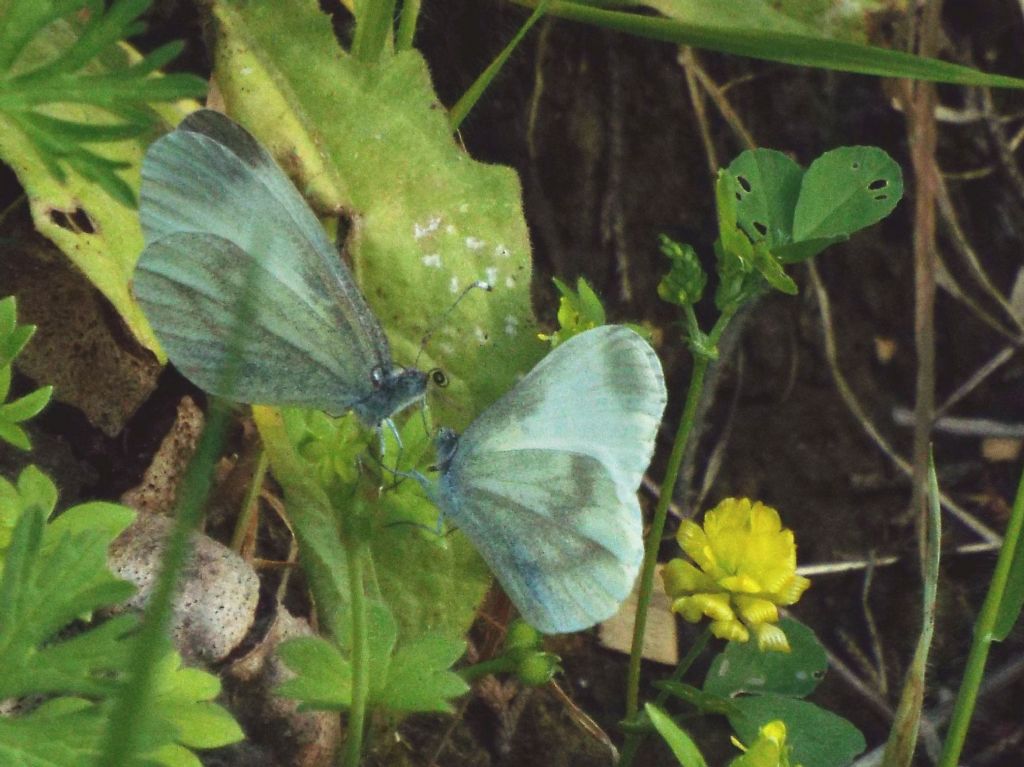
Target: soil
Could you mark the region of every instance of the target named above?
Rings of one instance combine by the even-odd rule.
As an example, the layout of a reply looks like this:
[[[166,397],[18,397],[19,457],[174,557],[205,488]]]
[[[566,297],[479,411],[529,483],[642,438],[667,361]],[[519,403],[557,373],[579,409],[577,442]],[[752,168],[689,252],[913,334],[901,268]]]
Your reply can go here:
[[[558,298],[549,278],[585,276],[602,296],[612,320],[644,321],[657,328],[671,399],[651,478],[659,480],[685,393],[690,365],[674,308],[653,298],[667,263],[656,247],[662,231],[710,256],[715,224],[711,171],[676,47],[555,20],[539,22],[463,125],[460,138],[474,158],[512,166],[520,173],[534,251],[536,311],[552,323]],[[726,496],[750,496],[776,507],[796,534],[801,565],[898,557],[896,564],[818,576],[792,614],[810,626],[867,693],[833,668],[812,700],[852,720],[864,733],[870,749],[884,742],[920,627],[920,580],[908,477],[876,445],[840,395],[826,356],[821,306],[805,267],[789,269],[800,288],[799,296],[768,295],[737,326],[716,372],[679,505],[688,514],[709,508]],[[815,71],[699,51],[697,58],[714,81],[757,144],[786,152],[805,165],[836,145],[873,144],[899,160],[907,181],[906,199],[889,219],[815,259],[829,299],[840,368],[866,415],[900,456],[910,457],[912,429],[894,421],[894,408],[913,408],[917,365],[914,326],[914,187],[904,115],[893,107],[893,84],[876,78]],[[474,692],[458,717],[414,717],[401,724],[399,741],[380,739],[373,760],[382,765],[595,767],[610,764],[609,751],[579,726],[570,706],[546,689]],[[993,92],[995,114],[1007,120],[939,121],[939,162],[967,240],[998,291],[1008,297],[1024,266],[1024,175],[999,152],[997,132],[1008,142],[1020,125],[1021,95]],[[70,496],[114,499],[140,476],[188,385],[169,370],[156,383],[155,392],[120,435],[105,435],[68,407],[51,411],[37,423],[38,460],[65,467]],[[526,17],[525,9],[495,1],[424,2],[417,42],[428,61],[442,102],[451,106],[506,43]],[[956,548],[980,539],[947,513],[944,520],[939,612],[924,708],[934,716],[957,690],[977,613],[995,560],[993,553],[959,553]],[[1021,459],[996,460],[982,452],[987,434],[952,435],[938,428],[933,441],[942,489],[982,524],[1002,532],[1020,471]],[[1019,49],[1024,27],[1017,2],[946,3],[944,57],[1016,76],[1024,75]],[[992,651],[989,673],[1010,669],[1007,682],[981,700],[964,758],[973,765],[1021,765],[1023,679],[1010,667],[1024,644],[1019,630]],[[936,389],[939,404],[1010,343],[964,301],[940,288],[935,311]],[[559,683],[575,704],[619,743],[626,660],[587,634],[559,641],[565,672]],[[946,414],[1024,428],[1024,367],[1018,352]],[[939,257],[971,299],[1010,328],[1005,315],[972,277],[940,217]],[[185,5],[158,16],[158,37],[190,39],[188,66],[205,75],[199,31]],[[724,720],[704,719],[693,732],[711,764],[724,764],[735,755]],[[713,105],[707,104],[711,140],[722,165],[744,148]],[[964,115],[983,103],[977,90],[941,87],[941,104]],[[652,738],[637,763],[651,766],[676,763]],[[645,668],[645,693],[671,670],[652,664]],[[683,651],[695,633],[684,625],[679,638]],[[678,550],[668,539],[663,559]],[[934,763],[919,751],[918,765]]]

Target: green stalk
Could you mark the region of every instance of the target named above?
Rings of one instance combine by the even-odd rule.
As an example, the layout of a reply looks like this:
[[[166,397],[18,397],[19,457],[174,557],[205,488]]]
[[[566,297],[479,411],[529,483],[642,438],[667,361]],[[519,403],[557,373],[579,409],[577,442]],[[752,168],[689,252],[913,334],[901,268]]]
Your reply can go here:
[[[657,555],[664,532],[664,528],[688,441],[696,419],[697,408],[702,394],[705,376],[717,343],[737,308],[728,308],[722,312],[703,345],[704,351],[698,351],[697,344],[691,343],[691,349],[694,353],[694,365],[684,408],[675,437],[660,495],[646,543],[643,563],[640,576],[640,588],[636,612],[627,681],[626,712],[627,719],[634,717],[639,711],[639,690],[643,643],[646,628],[647,614],[652,596]],[[699,330],[692,307],[686,307],[691,339]]]
[[[258,496],[263,484],[269,463],[269,456],[265,448],[261,447],[257,465],[243,504],[241,512],[235,526],[230,546],[236,553],[240,552],[257,507]]]
[[[643,641],[646,629],[647,614],[653,591],[655,568],[669,508],[689,437],[694,425],[697,408],[703,388],[704,379],[710,360],[705,357],[696,357],[691,377],[684,410],[677,429],[664,480],[646,543],[645,554],[641,571],[640,590],[637,604],[627,682],[626,717],[630,718],[636,715],[639,709],[639,688]]]
[[[343,763],[344,767],[358,767],[362,754],[362,745],[369,693],[369,643],[366,598],[364,588],[364,569],[367,547],[362,538],[356,538],[346,545],[349,575],[352,636],[351,642],[352,684],[352,699],[348,717],[346,747]]]
[[[377,62],[385,48],[391,34],[394,14],[395,0],[359,0],[356,4],[356,24],[351,53],[363,62],[372,64]]]
[[[113,767],[129,764],[135,760],[150,719],[154,672],[160,659],[170,648],[168,631],[178,578],[189,552],[189,535],[197,528],[212,481],[213,467],[224,446],[229,412],[228,407],[217,400],[211,408],[211,416],[180,488],[176,519],[163,556],[159,578],[147,604],[141,625],[136,638],[126,687],[116,702],[99,750],[101,755],[96,763]]]
[[[457,672],[460,677],[468,684],[469,684],[489,674],[504,673],[514,671],[517,665],[515,661],[507,655],[501,655],[501,656],[466,667]]]
[[[453,131],[457,131],[462,122],[504,65],[523,38],[537,21],[542,17],[550,0],[540,0],[533,12],[509,43],[467,90],[450,110],[449,119]]]
[[[416,26],[421,4],[421,0],[403,0],[398,30],[396,37],[396,52],[400,52],[411,49],[416,30]]]
[[[958,764],[974,709],[995,627],[1024,523],[1024,470],[1022,470],[1019,486],[1003,542],[989,588],[975,627],[973,641],[938,767],[954,767]]]

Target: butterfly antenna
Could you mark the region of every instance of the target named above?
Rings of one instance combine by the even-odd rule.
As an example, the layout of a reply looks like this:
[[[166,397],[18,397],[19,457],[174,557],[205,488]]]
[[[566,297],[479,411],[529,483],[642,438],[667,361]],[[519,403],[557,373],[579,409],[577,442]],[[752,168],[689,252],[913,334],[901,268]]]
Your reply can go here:
[[[426,331],[421,340],[420,347],[414,362],[414,367],[417,367],[420,358],[431,338],[445,323],[451,314],[461,301],[474,289],[481,289],[491,293],[493,287],[489,282],[478,280],[468,285],[430,328]]]

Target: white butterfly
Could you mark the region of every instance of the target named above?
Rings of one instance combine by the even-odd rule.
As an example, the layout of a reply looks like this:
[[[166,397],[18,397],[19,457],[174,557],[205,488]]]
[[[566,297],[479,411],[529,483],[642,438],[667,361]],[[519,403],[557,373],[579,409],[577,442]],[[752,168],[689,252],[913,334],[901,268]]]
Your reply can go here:
[[[653,452],[655,436],[667,399],[659,357],[639,335],[623,326],[604,326],[581,333],[556,348],[500,400],[485,410],[460,437],[446,429],[438,436],[438,481],[417,477],[437,506],[472,540],[526,621],[547,634],[584,629],[613,615],[631,591],[643,557],[642,520],[636,493]]]

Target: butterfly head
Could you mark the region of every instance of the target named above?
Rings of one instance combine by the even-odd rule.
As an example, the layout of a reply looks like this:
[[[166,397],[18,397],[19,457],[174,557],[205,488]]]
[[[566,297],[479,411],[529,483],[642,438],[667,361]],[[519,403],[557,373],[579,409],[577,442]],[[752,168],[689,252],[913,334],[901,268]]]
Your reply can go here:
[[[415,368],[389,369],[379,366],[371,370],[370,377],[372,388],[371,393],[352,405],[352,409],[364,423],[374,426],[423,398],[427,389],[428,374]]]

